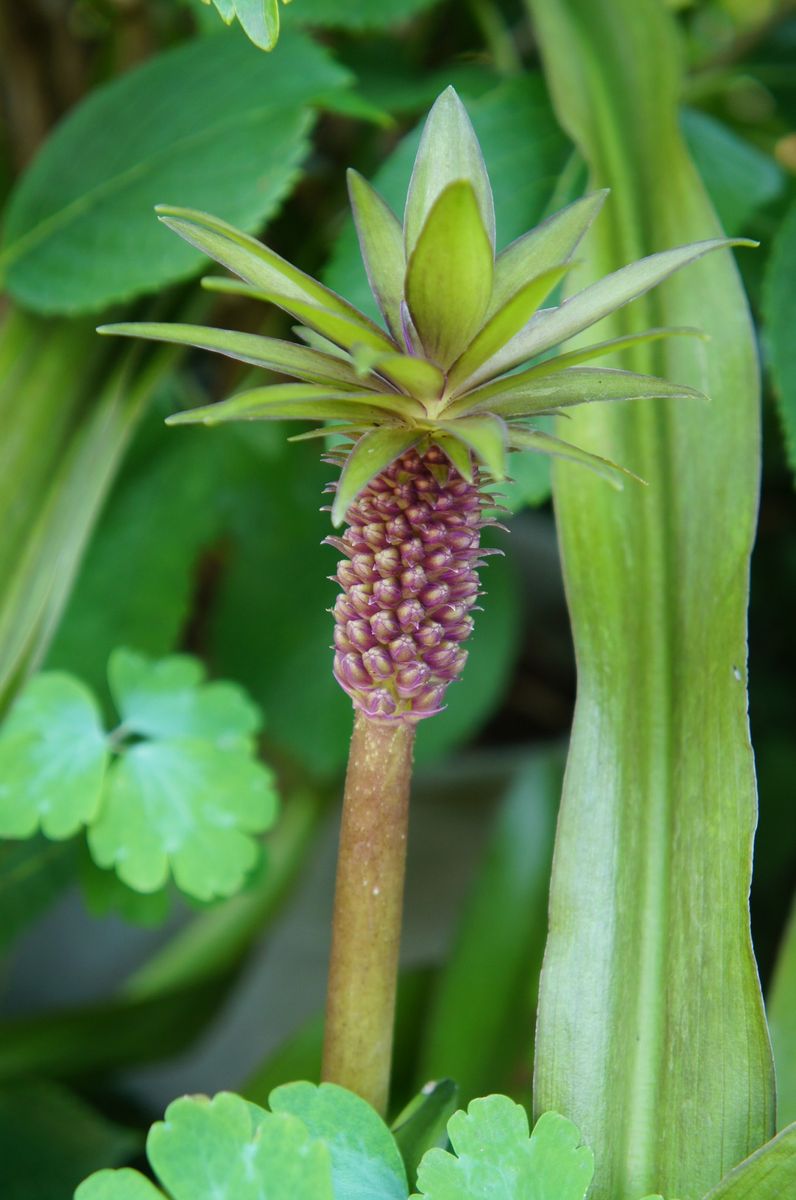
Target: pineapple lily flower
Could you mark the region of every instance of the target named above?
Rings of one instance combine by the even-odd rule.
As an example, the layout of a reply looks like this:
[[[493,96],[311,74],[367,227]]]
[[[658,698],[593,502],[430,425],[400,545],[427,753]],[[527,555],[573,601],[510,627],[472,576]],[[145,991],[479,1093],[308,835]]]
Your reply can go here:
[[[654,329],[545,358],[541,357],[711,250],[743,242],[716,239],[664,251],[624,267],[551,308],[542,306],[572,265],[573,255],[606,197],[602,191],[579,199],[496,254],[492,191],[476,136],[457,94],[450,88],[439,97],[428,118],[411,177],[403,225],[360,174],[349,172],[350,196],[365,268],[385,324],[381,326],[256,240],[204,213],[162,206],[160,220],[239,278],[205,280],[215,290],[240,293],[278,306],[296,320],[301,343],[191,325],[129,324],[106,326],[100,331],[205,348],[299,381],[256,387],[218,403],[170,417],[170,424],[293,419],[321,423],[301,438],[338,434],[342,440],[327,457],[342,469],[333,489],[332,522],[346,530],[327,540],[343,555],[336,577],[342,589],[335,606],[334,672],[357,710],[347,776],[336,890],[323,1077],[355,1090],[384,1111],[389,1078],[413,737],[417,722],[441,710],[447,686],[464,668],[483,554],[479,539],[491,500],[484,487],[506,477],[510,452],[531,451],[577,461],[620,485],[626,470],[537,428],[533,419],[585,403],[702,395],[663,379],[592,365],[596,359],[651,340],[693,330]]]
[[[447,685],[464,667],[476,596],[485,481],[505,478],[508,451],[529,451],[573,459],[620,483],[624,469],[536,428],[532,419],[588,402],[693,396],[701,394],[659,378],[585,364],[645,341],[688,331],[659,329],[573,351],[533,364],[532,360],[587,328],[710,250],[731,244],[717,239],[665,251],[625,267],[552,308],[540,307],[571,266],[573,254],[605,199],[604,191],[586,195],[495,255],[495,220],[491,188],[475,133],[453,88],[442,93],[429,115],[411,177],[403,225],[359,173],[349,172],[350,196],[365,268],[386,327],[381,328],[353,306],[258,242],[206,214],[163,206],[158,211],[163,222],[242,280],[205,279],[211,289],[241,293],[275,304],[302,323],[296,331],[306,345],[244,333],[183,325],[128,324],[103,327],[102,331],[203,347],[302,381],[254,388],[207,407],[174,415],[169,424],[294,419],[328,423],[300,438],[340,433],[349,447],[331,458],[342,467],[332,506],[333,524],[349,523],[343,537],[328,539],[344,556],[336,574],[343,590],[335,609],[335,676],[359,709],[372,719],[413,722],[441,711]]]

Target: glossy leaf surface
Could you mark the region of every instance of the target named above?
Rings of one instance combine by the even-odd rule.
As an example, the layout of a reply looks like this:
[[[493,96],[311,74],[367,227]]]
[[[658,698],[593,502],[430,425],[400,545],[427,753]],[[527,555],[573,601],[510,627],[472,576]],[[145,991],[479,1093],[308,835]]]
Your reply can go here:
[[[792,1124],[731,1171],[720,1183],[705,1196],[704,1200],[783,1200],[796,1192],[796,1125]]]
[[[778,1129],[796,1122],[796,904],[794,904],[780,947],[774,976],[768,998],[767,1009],[776,1068]]]

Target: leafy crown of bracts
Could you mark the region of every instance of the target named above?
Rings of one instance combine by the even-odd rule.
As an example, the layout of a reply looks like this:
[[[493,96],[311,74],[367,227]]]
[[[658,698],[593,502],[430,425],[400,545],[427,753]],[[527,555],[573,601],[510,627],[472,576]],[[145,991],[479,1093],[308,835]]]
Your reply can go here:
[[[207,349],[300,381],[253,388],[220,403],[171,416],[171,424],[273,419],[330,422],[351,441],[332,509],[333,523],[340,526],[351,503],[373,478],[406,451],[437,445],[465,479],[472,480],[474,460],[495,480],[505,477],[507,450],[530,450],[576,460],[601,472],[619,486],[626,470],[534,427],[532,419],[587,402],[701,395],[692,388],[659,378],[584,364],[643,342],[693,330],[653,329],[533,362],[706,253],[742,241],[714,239],[667,250],[632,263],[551,308],[540,307],[571,266],[573,254],[604,201],[605,191],[585,195],[496,254],[493,194],[475,131],[453,87],[437,99],[428,118],[412,172],[403,225],[362,175],[349,171],[350,197],[366,272],[385,324],[381,327],[345,300],[253,238],[207,214],[165,205],[157,209],[162,222],[239,277],[205,279],[209,289],[247,295],[279,306],[298,321],[299,344],[264,336],[192,325],[139,323],[103,326],[100,332],[147,338]],[[301,438],[328,434],[325,425]]]
[[[531,450],[582,462],[621,486],[622,468],[536,428],[532,419],[587,402],[701,395],[693,389],[654,377],[585,365],[606,354],[686,330],[655,329],[539,360],[545,354],[710,250],[731,244],[721,238],[665,251],[625,267],[552,308],[541,307],[572,264],[573,254],[605,199],[605,192],[586,195],[495,255],[495,219],[491,188],[474,129],[454,90],[446,90],[431,110],[416,157],[402,224],[360,174],[349,172],[351,202],[367,275],[385,322],[383,327],[260,243],[215,218],[183,209],[160,207],[160,220],[240,278],[205,280],[209,287],[275,303],[298,321],[299,344],[268,337],[189,325],[135,324],[105,326],[103,331],[206,348],[299,380],[246,390],[225,401],[170,417],[170,423],[299,419],[324,423],[300,438],[338,434],[342,440],[326,457],[341,468],[331,511],[334,525],[348,524],[343,536],[326,539],[345,556],[335,574],[342,590],[334,607],[334,674],[356,706],[372,720],[413,722],[440,712],[448,685],[463,671],[479,588],[478,570],[486,553],[479,539],[489,501],[482,485],[506,476],[507,451]]]

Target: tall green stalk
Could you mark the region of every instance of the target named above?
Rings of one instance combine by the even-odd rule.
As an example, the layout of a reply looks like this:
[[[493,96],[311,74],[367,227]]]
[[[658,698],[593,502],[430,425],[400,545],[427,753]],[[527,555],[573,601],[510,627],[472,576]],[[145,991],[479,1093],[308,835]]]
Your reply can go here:
[[[354,1090],[384,1114],[388,1100],[403,899],[414,729],[409,723],[384,724],[373,722],[360,711],[356,713],[346,781],[336,882],[322,1078]]]
[[[756,518],[759,468],[758,368],[747,305],[729,253],[706,260],[606,323],[606,336],[655,324],[697,325],[711,335],[708,344],[668,343],[635,351],[633,366],[703,388],[713,403],[669,401],[653,406],[590,406],[573,417],[580,443],[615,456],[650,482],[647,490],[616,495],[563,464],[555,472],[555,503],[578,665],[578,698],[557,840],[536,1047],[535,1108],[559,1110],[577,1122],[597,1161],[593,1200],[632,1200],[651,1190],[687,1200],[701,1195],[773,1132],[773,1083],[770,1051],[750,938],[748,900],[757,799],[747,717],[746,630],[749,558]],[[579,282],[595,278],[631,257],[716,233],[718,224],[682,142],[677,122],[678,58],[672,23],[658,0],[528,0],[559,116],[588,162],[593,186],[610,186],[606,224],[596,230]]]

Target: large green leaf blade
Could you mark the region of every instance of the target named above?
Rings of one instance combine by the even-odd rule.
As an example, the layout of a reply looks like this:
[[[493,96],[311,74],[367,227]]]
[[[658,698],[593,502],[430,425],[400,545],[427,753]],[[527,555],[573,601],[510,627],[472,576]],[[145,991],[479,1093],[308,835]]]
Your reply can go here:
[[[406,280],[406,300],[415,325],[428,355],[443,368],[448,367],[464,349],[478,329],[486,311],[491,293],[493,269],[492,253],[475,194],[469,182],[454,182],[440,194],[426,220],[408,264]]]
[[[555,1107],[577,1122],[596,1155],[595,1200],[629,1200],[650,1190],[693,1200],[771,1135],[773,1119],[771,1059],[749,933],[748,898],[756,807],[745,688],[748,564],[755,523],[759,466],[757,367],[747,308],[730,256],[716,253],[607,323],[602,337],[670,324],[699,326],[712,336],[705,345],[674,339],[634,351],[631,366],[692,385],[716,398],[717,403],[583,407],[566,426],[573,439],[631,464],[651,485],[616,495],[570,465],[554,468],[556,506],[579,671],[578,700],[561,813],[551,898],[551,930],[542,978],[534,1100],[538,1110]],[[589,161],[594,185],[610,185],[619,202],[607,206],[581,281],[595,280],[623,260],[718,234],[715,219],[679,136],[677,58],[670,19],[654,0],[530,0],[560,116]]]
[[[611,368],[576,367],[548,373],[521,373],[477,390],[456,403],[456,412],[470,412],[486,411],[506,417],[529,415],[596,402],[614,402],[641,399],[686,398],[703,400],[707,398],[698,389],[654,376]]]
[[[18,185],[9,202],[0,262],[8,290],[28,307],[41,312],[87,312],[156,289],[196,272],[202,262],[196,252],[168,237],[152,218],[152,206],[166,200],[217,210],[234,223],[251,231],[276,210],[298,175],[313,117],[305,107],[318,95],[339,87],[348,78],[319,48],[300,36],[283,39],[279,54],[266,57],[234,31],[211,39],[199,39],[157,56],[91,94],[58,128]]]
[[[169,425],[196,424],[213,425],[227,421],[296,419],[301,420],[384,420],[401,411],[402,404],[409,403],[405,399],[372,393],[342,393],[336,396],[326,388],[295,384],[286,384],[252,389],[238,394],[224,401],[174,414],[166,419]]]

